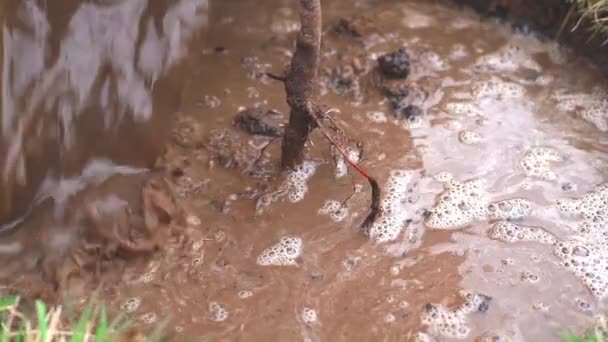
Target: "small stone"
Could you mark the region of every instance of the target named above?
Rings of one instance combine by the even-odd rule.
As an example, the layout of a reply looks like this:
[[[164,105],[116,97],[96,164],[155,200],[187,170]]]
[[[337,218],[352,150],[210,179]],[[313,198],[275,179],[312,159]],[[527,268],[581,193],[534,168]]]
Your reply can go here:
[[[409,105],[397,112],[396,115],[398,119],[403,119],[412,120],[417,119],[423,116],[424,112],[423,111],[420,107],[413,105]]]

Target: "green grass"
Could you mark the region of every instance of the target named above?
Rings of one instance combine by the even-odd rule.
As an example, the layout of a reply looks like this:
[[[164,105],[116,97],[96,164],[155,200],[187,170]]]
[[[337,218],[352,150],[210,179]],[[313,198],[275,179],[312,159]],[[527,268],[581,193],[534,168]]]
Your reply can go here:
[[[598,34],[605,39],[608,35],[608,0],[568,0],[568,2],[572,4],[572,8],[568,16],[565,20],[566,23],[573,12],[575,12],[578,18],[572,30],[575,30],[584,24],[588,24],[591,32],[589,39],[590,40],[597,36]],[[604,40],[604,44],[608,42],[608,40]]]
[[[608,325],[606,321],[606,316],[601,315],[596,318],[596,322],[594,326],[589,329],[581,336],[577,335],[568,330],[562,337],[562,342],[608,342]]]
[[[23,342],[39,342],[60,341],[83,342],[87,341],[104,342],[111,342],[127,330],[130,323],[121,316],[109,323],[105,306],[96,304],[95,300],[91,299],[77,319],[72,321],[66,316],[65,312],[61,306],[49,308],[41,301],[36,301],[33,315],[29,315],[23,312],[19,297],[5,297],[0,299],[0,342],[18,341]]]

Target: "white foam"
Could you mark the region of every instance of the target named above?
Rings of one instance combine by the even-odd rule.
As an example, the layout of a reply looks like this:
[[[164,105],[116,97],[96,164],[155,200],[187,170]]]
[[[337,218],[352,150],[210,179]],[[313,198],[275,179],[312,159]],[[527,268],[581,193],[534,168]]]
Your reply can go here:
[[[376,123],[385,123],[388,121],[385,113],[380,111],[371,111],[373,112],[368,112],[366,115],[369,120]]]
[[[305,324],[310,325],[311,325],[317,322],[317,314],[315,310],[307,307],[302,310],[301,315],[302,320]]]
[[[557,175],[551,170],[551,164],[554,162],[558,162],[563,161],[563,159],[556,150],[548,147],[532,147],[525,155],[520,163],[520,167],[527,176],[540,178],[546,180],[552,181],[557,179]]]
[[[301,254],[303,245],[302,239],[298,237],[282,237],[278,243],[263,250],[257,259],[257,264],[261,266],[290,266],[297,265],[296,260]]]
[[[523,242],[527,241],[538,242],[546,244],[553,244],[557,241],[556,237],[552,234],[539,227],[520,226],[506,221],[501,221],[494,224],[490,230],[489,235],[491,238],[507,242]]]
[[[329,215],[332,220],[336,222],[340,222],[341,221],[348,216],[348,208],[342,205],[342,203],[334,200],[327,200],[323,206],[318,210],[319,214],[324,215]]]
[[[301,201],[304,197],[308,190],[307,182],[309,178],[313,176],[318,166],[318,163],[311,161],[304,161],[302,165],[298,166],[295,170],[291,171],[287,177],[288,191],[288,197],[291,202],[294,203]]]
[[[425,222],[428,227],[435,229],[455,229],[471,223],[476,220],[485,218],[486,214],[486,206],[488,201],[486,192],[481,187],[481,181],[477,179],[464,182],[453,180],[446,183],[444,192],[439,196],[439,200],[431,210]]]
[[[481,115],[482,113],[478,106],[474,103],[470,102],[449,102],[444,105],[445,111],[453,115],[463,115],[471,117]]]
[[[433,335],[440,338],[445,338],[466,339],[469,335],[471,330],[468,320],[468,314],[475,312],[485,312],[488,308],[491,298],[487,296],[469,291],[460,291],[466,302],[456,309],[452,310],[440,304],[427,304],[424,309],[421,315],[421,323],[428,327],[428,332]]]
[[[492,203],[488,205],[487,210],[487,215],[489,219],[494,220],[502,220],[522,218],[531,215],[533,211],[532,208],[532,203],[525,199],[521,198],[512,198],[514,199],[509,199]]]
[[[512,82],[504,81],[497,77],[493,77],[488,80],[474,83],[471,93],[473,97],[478,99],[485,98],[493,98],[501,100],[510,99],[516,99],[524,97],[526,92],[525,87],[519,84]]]
[[[214,321],[219,322],[225,321],[229,316],[229,314],[225,307],[221,304],[216,302],[210,302],[208,306],[208,309]]]
[[[451,181],[453,179],[453,175],[450,173],[446,171],[442,171],[433,175],[433,179],[439,182],[443,183]]]
[[[401,231],[408,216],[407,212],[404,207],[407,197],[407,188],[413,176],[408,171],[402,170],[392,170],[387,185],[387,189],[381,203],[381,212],[369,230],[369,237],[377,243],[382,243],[392,241],[396,239]]]
[[[575,111],[585,120],[596,126],[597,129],[603,132],[608,131],[608,103],[606,100],[607,95],[605,91],[601,89],[595,89],[590,94],[580,93],[571,93],[565,90],[561,89],[554,92],[551,97],[556,103],[556,107],[560,110],[567,112],[571,112]]]
[[[608,184],[603,184],[579,198],[569,198],[557,200],[557,208],[560,213],[567,216],[581,218],[581,222],[576,226],[574,235],[563,241],[557,242],[554,246],[554,254],[562,260],[563,266],[575,273],[596,297],[603,298],[608,294]]]
[[[480,134],[476,132],[466,130],[459,132],[459,139],[461,143],[468,145],[475,145],[480,143],[484,141],[484,137]]]
[[[130,313],[135,311],[140,307],[141,303],[141,299],[136,297],[132,297],[134,298],[129,298],[121,307],[125,312]]]
[[[530,69],[539,72],[543,71],[541,65],[533,59],[532,55],[521,46],[513,42],[510,42],[495,52],[480,56],[477,60],[474,66],[475,70],[486,72],[512,72],[522,68]]]

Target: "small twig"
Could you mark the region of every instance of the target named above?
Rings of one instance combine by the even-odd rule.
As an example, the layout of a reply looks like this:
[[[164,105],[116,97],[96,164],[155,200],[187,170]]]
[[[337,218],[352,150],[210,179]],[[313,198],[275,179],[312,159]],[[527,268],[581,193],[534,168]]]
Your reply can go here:
[[[349,200],[357,193],[356,189],[356,185],[353,179],[352,184],[352,192],[341,202],[340,207],[338,210],[340,210],[344,208]]]
[[[277,138],[273,137],[262,147],[259,150],[258,156],[256,158],[248,167],[243,170],[243,174],[244,174],[251,171],[263,157],[266,150]]]
[[[347,162],[351,166],[368,181],[372,190],[371,199],[370,214],[366,218],[361,226],[365,230],[374,222],[381,212],[380,203],[380,198],[381,192],[377,181],[372,177],[362,168],[356,163],[352,161],[341,147],[327,131],[324,125],[320,121],[318,117],[314,117],[315,122],[322,133],[339,152]]]
[[[270,72],[266,72],[265,75],[270,78],[279,81],[284,82],[286,81],[286,77],[277,75]]]

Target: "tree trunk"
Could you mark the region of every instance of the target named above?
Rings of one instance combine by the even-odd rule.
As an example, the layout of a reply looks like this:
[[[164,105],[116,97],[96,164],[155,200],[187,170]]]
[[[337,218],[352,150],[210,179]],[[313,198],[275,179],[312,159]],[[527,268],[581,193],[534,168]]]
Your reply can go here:
[[[296,48],[284,82],[287,100],[290,110],[289,122],[285,131],[282,148],[281,162],[283,169],[293,168],[303,162],[304,147],[310,132],[314,127],[314,118],[316,107],[313,101],[315,82],[319,66],[322,23],[321,0],[299,0],[299,6],[301,26],[296,43]]]

